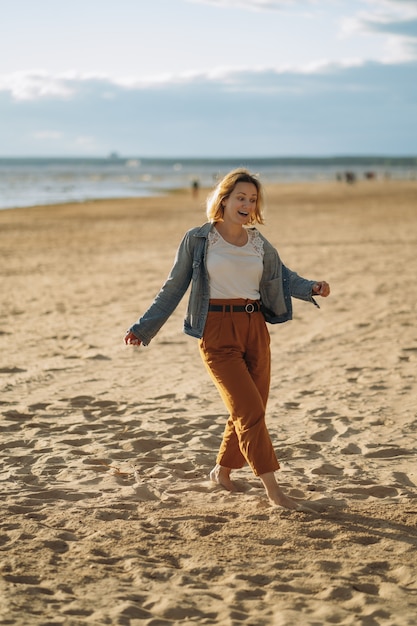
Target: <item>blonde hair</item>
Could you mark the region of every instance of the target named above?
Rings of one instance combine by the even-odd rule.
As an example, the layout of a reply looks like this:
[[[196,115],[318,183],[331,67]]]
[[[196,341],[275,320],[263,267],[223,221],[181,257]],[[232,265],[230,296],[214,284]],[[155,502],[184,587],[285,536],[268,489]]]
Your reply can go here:
[[[247,170],[243,168],[239,168],[228,173],[217,185],[214,190],[207,199],[206,210],[206,214],[209,221],[215,223],[223,220],[224,210],[223,203],[230,195],[233,191],[236,185],[241,182],[253,184],[257,190],[257,199],[256,208],[248,223],[249,225],[260,224],[264,224],[264,217],[263,213],[264,205],[264,195],[262,186],[258,178]]]

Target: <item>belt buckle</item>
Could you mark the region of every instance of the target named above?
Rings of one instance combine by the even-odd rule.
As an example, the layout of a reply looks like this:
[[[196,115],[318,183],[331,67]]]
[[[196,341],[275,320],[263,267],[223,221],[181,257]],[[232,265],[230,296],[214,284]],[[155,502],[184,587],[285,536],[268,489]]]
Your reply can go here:
[[[247,303],[245,306],[245,312],[246,312],[250,314],[254,312],[255,311],[255,307],[253,303]]]

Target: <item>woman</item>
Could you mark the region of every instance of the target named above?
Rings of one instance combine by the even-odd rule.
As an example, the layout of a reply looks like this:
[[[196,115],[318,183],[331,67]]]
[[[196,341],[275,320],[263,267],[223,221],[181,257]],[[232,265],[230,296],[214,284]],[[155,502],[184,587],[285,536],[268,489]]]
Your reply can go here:
[[[291,296],[315,303],[313,295],[328,296],[331,290],[325,281],[316,282],[302,278],[283,265],[276,250],[253,225],[263,223],[263,190],[259,180],[245,169],[231,171],[222,179],[207,202],[208,223],[187,232],[180,245],[170,275],[150,307],[125,335],[125,343],[132,345],[148,344],[175,309],[191,283],[191,289],[184,329],[185,334],[198,338],[201,356],[229,412],[229,416],[215,466],[210,473],[210,479],[232,492],[236,490],[230,476],[232,470],[240,468],[247,463],[262,482],[270,502],[289,509],[302,510],[303,506],[284,494],[276,481],[275,472],[279,466],[265,422],[265,414],[270,382],[270,340],[265,321],[274,324],[292,319]]]

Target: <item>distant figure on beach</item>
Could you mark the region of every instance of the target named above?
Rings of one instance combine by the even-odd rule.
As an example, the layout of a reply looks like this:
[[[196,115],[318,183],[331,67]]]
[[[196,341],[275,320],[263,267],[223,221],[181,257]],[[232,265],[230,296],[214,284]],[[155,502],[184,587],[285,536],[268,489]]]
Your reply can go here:
[[[200,185],[199,186],[199,181],[196,179],[195,178],[192,182],[192,186],[191,184],[193,198],[197,198],[198,196]]]
[[[265,416],[270,384],[270,338],[266,323],[276,324],[292,319],[291,296],[316,304],[313,295],[327,297],[330,292],[328,282],[304,279],[283,264],[276,250],[255,226],[264,223],[263,211],[264,205],[263,188],[258,178],[242,168],[229,173],[220,181],[207,201],[207,223],[186,232],[179,247],[170,275],[149,308],[127,332],[124,339],[126,344],[135,345],[148,344],[171,315],[191,284],[187,313],[183,332],[199,340],[200,354],[229,413],[215,467],[210,471],[210,479],[230,491],[237,491],[230,472],[247,464],[261,481],[271,503],[292,510],[309,510],[304,505],[284,494],[276,480],[275,473],[279,465],[266,425]]]

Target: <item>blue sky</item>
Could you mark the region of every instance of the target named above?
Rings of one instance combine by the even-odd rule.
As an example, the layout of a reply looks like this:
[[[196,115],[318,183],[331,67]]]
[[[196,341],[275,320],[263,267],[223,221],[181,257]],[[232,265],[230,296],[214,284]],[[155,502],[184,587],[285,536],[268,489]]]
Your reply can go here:
[[[417,155],[417,0],[117,0],[72,0],[68,4],[50,0],[14,0],[2,10],[2,36],[0,42],[0,156],[105,156],[114,150],[125,156],[248,156]]]

